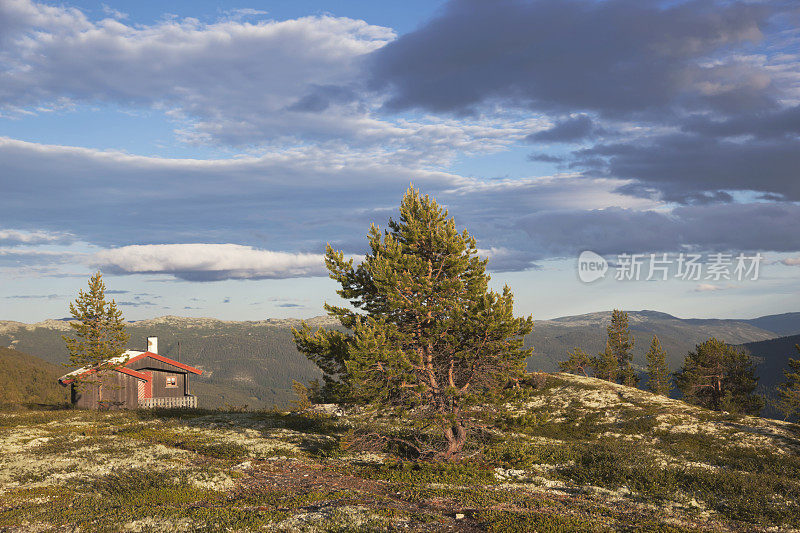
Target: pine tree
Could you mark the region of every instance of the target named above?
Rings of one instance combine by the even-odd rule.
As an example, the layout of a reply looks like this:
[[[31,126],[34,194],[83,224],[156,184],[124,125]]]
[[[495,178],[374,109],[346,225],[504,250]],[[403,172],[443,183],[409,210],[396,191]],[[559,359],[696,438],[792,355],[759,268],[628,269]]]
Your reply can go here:
[[[370,251],[358,266],[328,245],[326,264],[332,278],[342,286],[337,293],[361,312],[325,304],[326,310],[347,329],[347,333],[319,329],[314,333],[306,324],[293,332],[298,349],[318,364],[326,375],[326,389],[352,400],[396,407],[401,415],[420,415],[439,423],[447,446],[441,452],[447,460],[457,457],[467,440],[469,421],[464,410],[473,404],[491,401],[501,388],[524,373],[525,358],[532,352],[523,348],[522,337],[532,330],[532,319],[513,317],[513,295],[507,286],[499,293],[488,289],[487,261],[478,257],[475,239],[465,230],[459,233],[452,218],[431,198],[411,187],[402,198],[399,221],[389,219],[388,230],[383,232],[373,224],[368,235]]]
[[[101,385],[104,372],[119,365],[119,361],[109,361],[124,353],[129,336],[125,329],[124,319],[113,298],[109,303],[105,298],[105,287],[101,273],[97,272],[88,280],[88,292],[80,290],[77,299],[70,304],[69,308],[74,321],[69,323],[74,331],[74,337],[62,336],[69,353],[69,362],[67,366],[78,368],[94,368],[96,372],[76,376],[73,383],[78,391],[92,390]]]
[[[618,368],[618,363],[617,358],[611,348],[609,340],[607,341],[605,350],[599,353],[595,359],[594,359],[595,377],[612,382],[616,382],[619,373]]]
[[[594,361],[592,357],[581,349],[577,347],[570,354],[569,360],[558,363],[561,371],[577,374],[580,373],[588,377],[587,369],[591,369],[594,365]]]
[[[618,373],[615,379],[624,384],[630,386],[636,386],[638,379],[632,365],[632,350],[634,346],[635,340],[628,327],[628,317],[627,313],[620,310],[614,309],[611,318],[611,322],[607,328],[608,342],[610,349],[616,358],[617,362]]]
[[[718,411],[722,410],[735,413],[758,414],[764,405],[763,399],[755,394],[758,380],[755,374],[755,364],[747,353],[737,349],[714,337],[696,346],[695,350],[687,355],[683,367],[676,375],[676,381],[686,401]]]
[[[654,335],[651,344],[650,348],[646,355],[647,361],[647,370],[649,377],[649,389],[653,392],[667,397],[672,389],[669,372],[666,361],[666,353],[663,349],[657,336]]]
[[[789,358],[788,363],[788,369],[784,370],[785,382],[777,388],[777,393],[778,397],[777,406],[784,414],[786,419],[800,417],[800,359]],[[796,349],[800,352],[800,345],[796,345]]]

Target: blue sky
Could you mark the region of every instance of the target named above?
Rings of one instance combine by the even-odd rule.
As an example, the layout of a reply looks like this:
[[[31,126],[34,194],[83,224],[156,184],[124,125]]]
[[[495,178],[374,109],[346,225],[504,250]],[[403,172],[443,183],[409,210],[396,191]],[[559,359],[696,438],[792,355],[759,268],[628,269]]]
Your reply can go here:
[[[0,11],[0,319],[32,321],[66,316],[68,303],[98,267],[129,320],[170,314],[238,319],[319,315],[324,301],[336,301],[334,284],[326,278],[320,257],[327,242],[356,257],[364,253],[368,224],[385,225],[410,182],[435,197],[477,237],[498,288],[507,282],[515,292],[518,311],[540,319],[613,308],[656,309],[685,317],[745,317],[799,310],[800,222],[800,12],[791,2],[525,0],[422,2],[169,2],[40,2],[5,0]],[[614,262],[620,254],[722,254],[763,255],[759,280],[716,279],[615,281]],[[576,260],[582,250],[595,250],[613,265],[605,279],[588,285],[578,280]]]

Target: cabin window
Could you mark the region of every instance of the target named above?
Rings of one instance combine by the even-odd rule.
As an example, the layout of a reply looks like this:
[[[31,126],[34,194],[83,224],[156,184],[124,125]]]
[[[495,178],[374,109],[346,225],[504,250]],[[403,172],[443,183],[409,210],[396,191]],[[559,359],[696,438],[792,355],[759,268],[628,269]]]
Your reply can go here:
[[[177,377],[166,377],[166,388],[177,388]]]

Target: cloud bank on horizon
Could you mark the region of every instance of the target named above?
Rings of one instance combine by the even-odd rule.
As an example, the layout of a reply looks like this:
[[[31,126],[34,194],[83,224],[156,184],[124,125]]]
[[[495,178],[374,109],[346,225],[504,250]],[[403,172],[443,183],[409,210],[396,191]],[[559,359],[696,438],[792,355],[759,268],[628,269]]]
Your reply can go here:
[[[327,241],[349,254],[364,254],[364,233],[371,222],[385,223],[411,182],[447,205],[457,222],[477,236],[495,271],[524,271],[547,259],[570,257],[587,248],[602,254],[680,250],[798,252],[800,241],[800,9],[791,2],[591,0],[451,0],[409,34],[332,13],[277,21],[257,12],[203,22],[196,18],[166,17],[149,24],[129,24],[119,12],[97,18],[67,4],[9,0],[0,3],[0,121],[21,127],[42,119],[89,123],[98,110],[155,114],[171,124],[175,145],[191,147],[199,157],[132,152],[103,145],[101,132],[83,147],[32,133],[1,136],[0,269],[36,263],[38,275],[59,275],[66,263],[101,266],[110,272],[164,274],[191,281],[288,278],[324,275],[321,254]],[[147,129],[129,134],[146,138]]]

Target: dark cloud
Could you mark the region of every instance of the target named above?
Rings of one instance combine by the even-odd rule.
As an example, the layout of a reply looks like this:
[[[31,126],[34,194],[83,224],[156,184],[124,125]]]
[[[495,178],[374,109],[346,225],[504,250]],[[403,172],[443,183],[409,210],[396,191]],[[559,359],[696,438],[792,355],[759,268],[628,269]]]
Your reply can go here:
[[[735,57],[730,51],[762,38],[762,29],[776,9],[767,3],[753,4],[707,0],[696,0],[665,5],[637,0],[532,0],[451,0],[438,16],[414,32],[402,36],[372,54],[371,85],[392,91],[388,109],[424,108],[429,110],[464,112],[485,101],[496,99],[510,100],[540,110],[570,111],[589,110],[611,117],[672,110],[676,107],[730,110],[760,109],[774,104],[774,90],[764,69]]]
[[[780,138],[767,141],[752,140],[741,142],[691,134],[676,134],[657,137],[645,143],[624,143],[600,145],[576,152],[577,166],[582,167],[590,174],[637,180],[637,184],[628,187],[625,191],[647,197],[651,188],[660,191],[666,200],[684,203],[718,199],[729,201],[730,195],[718,191],[753,191],[776,195],[792,200],[800,200],[800,140],[789,138]]]
[[[359,96],[355,90],[351,88],[333,85],[318,85],[312,87],[309,92],[287,108],[289,111],[310,112],[318,113],[327,110],[331,105],[340,104],[348,104],[358,100]]]
[[[587,114],[567,119],[556,124],[550,128],[527,136],[526,140],[530,142],[561,142],[566,143],[579,141],[594,137],[604,132],[604,130],[596,125]]]
[[[127,290],[126,290],[106,290],[105,293],[108,294],[126,294],[131,292]]]
[[[760,113],[748,113],[721,120],[704,117],[692,117],[685,122],[683,126],[684,130],[708,136],[723,137],[734,137],[738,136],[753,137],[757,139],[773,139],[783,137],[800,137],[800,106],[796,106],[778,110],[772,110]]]
[[[564,158],[547,154],[531,154],[526,158],[530,161],[537,162],[558,163],[563,162]]]
[[[186,242],[263,244],[258,234],[268,230],[271,249],[316,249],[339,236],[363,235],[373,218],[369,210],[377,206],[395,206],[411,180],[432,192],[458,186],[459,177],[451,174],[406,168],[368,155],[350,158],[338,153],[303,152],[271,154],[260,158],[209,160],[147,158],[77,148],[46,146],[0,138],[0,202],[4,218],[26,227],[35,226],[52,232],[66,230],[97,246]]]
[[[690,248],[708,251],[732,251],[743,252],[766,251],[791,252],[800,250],[800,239],[795,228],[800,227],[800,205],[790,204],[750,203],[685,206],[679,207],[668,213],[615,208],[597,210],[534,214],[521,219],[517,225],[530,237],[527,248],[532,259],[558,256],[569,257],[587,249],[602,254],[666,252]]]

